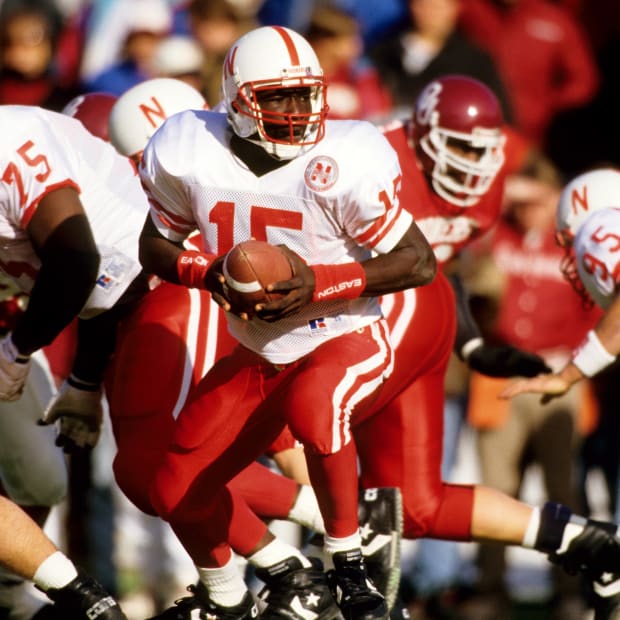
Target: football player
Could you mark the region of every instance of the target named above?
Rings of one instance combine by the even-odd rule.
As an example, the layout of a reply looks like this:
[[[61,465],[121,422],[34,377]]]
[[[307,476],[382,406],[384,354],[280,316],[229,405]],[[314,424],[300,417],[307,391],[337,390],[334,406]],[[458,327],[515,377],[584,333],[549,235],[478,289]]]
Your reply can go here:
[[[192,389],[217,359],[232,350],[234,342],[227,329],[223,315],[208,291],[162,282],[142,299],[136,311],[122,323],[107,391],[117,448],[114,466],[116,479],[128,497],[140,508],[149,513],[155,513],[149,497],[149,483],[172,434],[176,417]],[[138,163],[148,140],[166,118],[181,110],[205,108],[204,100],[196,101],[197,93],[184,83],[170,79],[156,79],[143,82],[124,93],[113,107],[109,120],[111,140],[117,149]],[[317,532],[324,529],[311,488],[276,476],[258,464],[253,463],[230,482],[229,487],[240,492],[255,512],[265,518],[291,519]],[[366,524],[364,542],[373,561],[381,566],[381,574],[394,572],[399,567],[391,560],[399,543],[401,515],[398,489],[377,489],[360,496],[360,512]],[[237,578],[232,583],[238,590],[237,598],[226,594],[222,585],[211,597],[210,614],[251,613],[245,588]],[[308,568],[295,575],[293,581],[308,580],[309,597],[302,597],[299,608],[288,606],[286,612],[291,619],[303,616],[305,600],[310,600],[310,609],[315,610],[313,601],[320,592],[320,583],[313,583],[315,568]],[[199,568],[200,580],[207,585],[222,577],[202,567],[196,540],[189,540],[185,534],[185,545]],[[288,449],[288,433],[270,445],[269,452],[283,471],[287,469],[287,454],[296,451]],[[202,609],[196,598],[186,597],[168,612],[171,617]],[[248,523],[240,528],[233,528],[233,548],[244,551],[237,543],[240,535],[253,537],[257,524]],[[297,589],[279,596],[272,582],[270,589],[272,600],[280,596],[280,605],[294,604]],[[188,248],[198,249],[199,236],[192,234],[186,242]],[[280,588],[287,589],[292,584],[290,579],[281,581]],[[232,601],[235,611],[217,606]],[[236,567],[231,556],[230,575],[236,575]]]
[[[568,391],[572,385],[586,377],[593,377],[615,361],[620,353],[620,340],[618,328],[620,321],[620,301],[617,292],[620,279],[618,252],[620,245],[620,171],[612,168],[601,168],[578,175],[566,185],[561,194],[556,214],[556,232],[558,242],[566,251],[562,266],[562,273],[589,306],[596,303],[605,313],[573,354],[572,360],[558,372],[513,382],[502,393],[503,398],[511,398],[522,393],[540,393],[543,404]],[[596,620],[614,619],[620,617],[620,571],[616,563],[616,569],[603,574],[590,571],[598,598],[596,602]],[[592,538],[590,545],[602,543]],[[617,536],[619,532],[609,528]]]
[[[383,618],[388,614],[385,602],[366,577],[357,518],[357,466],[352,427],[391,370],[391,355],[376,295],[430,282],[436,270],[430,246],[398,203],[400,169],[394,153],[378,130],[366,122],[325,121],[324,81],[313,50],[297,33],[276,26],[253,30],[233,45],[224,68],[223,85],[226,113],[188,111],[169,118],[148,143],[140,175],[155,209],[146,224],[140,249],[146,268],[169,280],[195,289],[208,288],[227,312],[229,328],[242,345],[216,363],[177,417],[173,445],[157,475],[151,497],[161,514],[201,526],[192,514],[207,502],[221,527],[208,532],[215,568],[227,562],[231,553],[223,548],[228,519],[221,502],[223,485],[269,445],[287,422],[304,445],[312,480],[326,525],[325,549],[335,565],[329,581],[346,618]],[[286,294],[280,301],[262,305],[257,319],[246,321],[236,315],[220,283],[221,258],[235,243],[252,237],[290,246],[289,256],[297,277],[275,287]],[[299,583],[309,565],[284,555],[269,538],[255,537],[252,558],[262,564],[261,574],[269,589],[263,598],[264,614],[271,618],[282,603],[268,591],[283,581]],[[184,249],[182,242],[198,226],[204,242],[202,252]],[[341,612],[321,600],[320,616]],[[208,607],[211,591],[197,593],[198,603]]]
[[[97,332],[104,322],[99,318],[138,282],[142,271],[137,257],[136,242],[148,206],[130,164],[105,143],[96,139],[77,121],[61,114],[26,106],[3,106],[0,115],[4,130],[2,183],[0,187],[0,212],[2,245],[0,261],[4,275],[11,280],[17,292],[28,294],[28,303],[9,328],[0,345],[0,398],[7,415],[3,417],[2,478],[8,495],[27,509],[41,525],[49,507],[61,499],[66,491],[66,471],[62,453],[55,447],[52,429],[37,428],[33,415],[41,417],[56,389],[41,352],[79,315],[83,316],[86,334],[93,326]],[[96,352],[89,347],[75,362],[73,376],[61,390],[90,402],[101,381],[98,364],[90,363]],[[62,431],[73,433],[78,426],[80,438],[97,436],[100,422],[96,407],[89,407],[88,421],[60,413]],[[122,229],[101,223],[96,234],[91,229],[89,220],[103,218],[122,217],[129,227]],[[0,602],[10,609],[10,617],[18,617],[18,599]],[[3,578],[3,584],[13,584],[12,580]]]

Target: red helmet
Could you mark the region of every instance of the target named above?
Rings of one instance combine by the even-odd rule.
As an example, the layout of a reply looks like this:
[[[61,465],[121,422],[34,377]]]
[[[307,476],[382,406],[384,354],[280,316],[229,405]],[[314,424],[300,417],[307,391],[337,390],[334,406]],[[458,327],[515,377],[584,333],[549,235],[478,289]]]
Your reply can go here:
[[[454,205],[466,207],[476,204],[489,188],[504,161],[503,145],[505,140],[502,132],[503,118],[500,104],[492,90],[479,81],[465,75],[448,75],[429,82],[416,100],[412,118],[413,137],[418,160],[431,180],[434,191],[443,198]]]
[[[73,99],[63,108],[62,113],[80,120],[89,132],[102,139],[109,142],[108,118],[112,107],[118,98],[112,94],[101,92],[94,92],[77,96]]]

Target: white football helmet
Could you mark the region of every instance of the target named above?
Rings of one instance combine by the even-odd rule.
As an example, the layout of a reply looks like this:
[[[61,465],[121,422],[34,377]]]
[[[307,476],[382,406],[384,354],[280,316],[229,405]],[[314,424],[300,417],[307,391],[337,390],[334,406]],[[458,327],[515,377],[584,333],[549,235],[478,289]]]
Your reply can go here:
[[[556,213],[556,236],[560,245],[567,246],[571,244],[579,228],[588,216],[595,211],[613,206],[620,206],[620,170],[609,168],[601,168],[581,174],[570,181],[564,188],[560,196]]]
[[[584,173],[571,180],[564,188],[561,193],[556,213],[556,239],[559,245],[564,248],[565,254],[561,262],[560,268],[564,277],[582,298],[585,307],[591,307],[593,302],[580,278],[572,245],[579,228],[592,213],[613,206],[620,206],[620,171],[612,168],[601,168]]]
[[[248,32],[232,45],[224,62],[222,80],[222,93],[230,124],[237,135],[259,145],[275,158],[287,160],[296,157],[305,149],[319,142],[324,137],[327,108],[325,97],[326,87],[323,72],[316,55],[310,44],[296,32],[280,26],[264,26]],[[293,114],[262,110],[255,93],[290,88],[306,88],[310,88],[311,110],[308,114]],[[264,125],[288,127],[288,137],[270,135]]]
[[[151,137],[163,122],[173,114],[190,109],[208,109],[208,104],[200,92],[185,82],[174,78],[157,78],[143,81],[122,94],[112,108],[109,119],[109,129],[110,141],[121,154],[132,157],[140,156]]]

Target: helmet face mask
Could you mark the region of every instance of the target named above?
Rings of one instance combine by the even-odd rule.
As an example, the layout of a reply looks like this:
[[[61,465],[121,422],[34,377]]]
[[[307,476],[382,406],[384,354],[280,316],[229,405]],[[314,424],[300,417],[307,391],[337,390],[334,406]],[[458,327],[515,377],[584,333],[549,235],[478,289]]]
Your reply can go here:
[[[325,100],[326,86],[318,60],[309,43],[294,31],[280,27],[262,27],[248,33],[239,39],[231,48],[224,63],[222,89],[229,120],[233,130],[238,136],[259,145],[272,157],[285,160],[292,159],[321,140],[324,136],[327,107]]]
[[[413,136],[419,161],[435,192],[449,203],[459,207],[469,207],[475,205],[488,190],[504,163],[503,147],[505,139],[501,129],[503,121],[499,102],[490,89],[478,81],[468,77],[455,75],[437,79],[430,83],[417,99],[413,116]]]

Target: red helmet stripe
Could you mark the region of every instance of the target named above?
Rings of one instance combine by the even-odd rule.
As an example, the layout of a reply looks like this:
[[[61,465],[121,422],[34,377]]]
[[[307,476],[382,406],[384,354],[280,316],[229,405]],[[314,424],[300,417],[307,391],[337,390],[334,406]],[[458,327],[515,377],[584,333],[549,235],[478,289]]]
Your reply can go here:
[[[296,66],[300,65],[300,61],[298,53],[294,43],[288,32],[287,32],[285,28],[278,26],[272,26],[278,33],[282,38],[285,44],[289,54],[291,61],[291,65]]]

